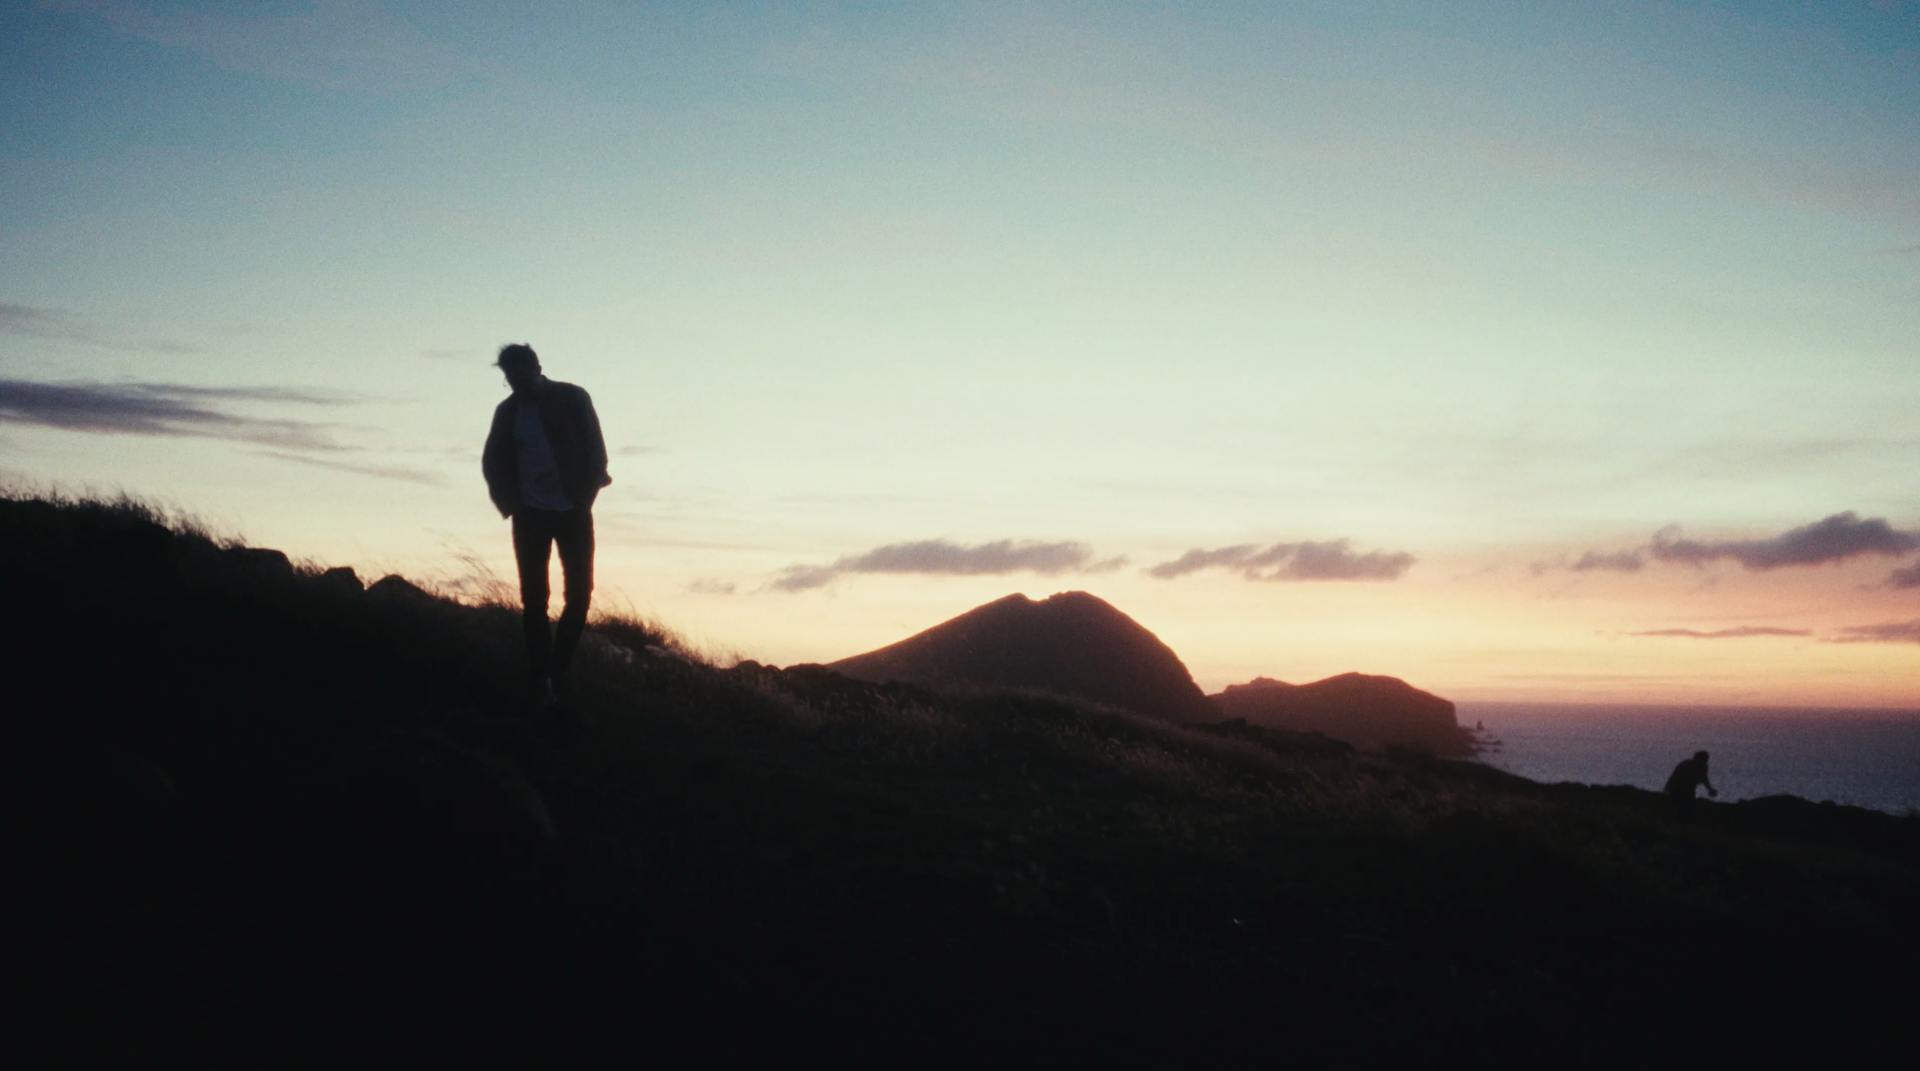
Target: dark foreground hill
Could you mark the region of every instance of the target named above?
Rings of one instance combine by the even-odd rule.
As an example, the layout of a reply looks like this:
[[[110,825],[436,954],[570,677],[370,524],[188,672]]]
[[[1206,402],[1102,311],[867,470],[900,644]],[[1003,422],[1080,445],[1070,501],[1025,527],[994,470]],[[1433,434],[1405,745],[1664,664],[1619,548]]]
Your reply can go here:
[[[1393,677],[1348,673],[1299,686],[1259,676],[1245,685],[1232,685],[1208,698],[1225,717],[1242,719],[1257,726],[1299,732],[1318,732],[1360,747],[1409,746],[1447,757],[1473,754],[1473,738],[1457,724],[1453,703]]]
[[[1473,1055],[1508,1060],[1787,1056],[1794,1041],[1818,1041],[1823,1062],[1847,1065],[1906,1029],[1909,994],[1886,977],[1920,952],[1920,835],[1914,820],[1784,798],[1704,807],[1690,825],[1668,820],[1650,793],[1535,784],[1468,763],[1375,755],[1246,724],[1198,731],[1043,697],[870,684],[820,669],[715,668],[675,656],[645,627],[605,624],[585,652],[573,720],[532,726],[516,715],[517,624],[510,609],[454,606],[397,579],[374,584],[165,529],[138,509],[0,500],[0,575],[16,629],[8,651],[8,774],[13,793],[9,970],[28,995],[14,1004],[16,1031],[48,1032],[69,1063],[102,1050],[276,1064],[318,1056],[654,1061],[810,1061],[825,1053],[877,1063],[1287,1062]]]
[[[1112,605],[1087,592],[1059,593],[1037,602],[1019,593],[988,603],[887,647],[831,663],[828,668],[844,675],[867,680],[1041,691],[1086,699],[1152,717],[1181,722],[1216,720],[1217,716],[1177,655],[1152,633]]]

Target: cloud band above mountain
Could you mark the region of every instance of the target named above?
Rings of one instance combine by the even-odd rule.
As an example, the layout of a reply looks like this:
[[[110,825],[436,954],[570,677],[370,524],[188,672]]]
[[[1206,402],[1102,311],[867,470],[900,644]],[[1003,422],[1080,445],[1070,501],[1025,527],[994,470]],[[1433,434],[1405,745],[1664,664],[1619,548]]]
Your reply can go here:
[[[1417,559],[1406,552],[1383,552],[1353,553],[1348,539],[1275,543],[1264,548],[1252,543],[1211,549],[1197,548],[1146,570],[1149,575],[1166,580],[1209,569],[1223,569],[1237,572],[1248,580],[1273,581],[1341,580],[1397,580]]]
[[[1022,572],[1050,575],[1078,571],[1088,572],[1107,571],[1125,563],[1120,557],[1097,561],[1091,548],[1080,542],[1046,542],[1002,540],[966,546],[941,539],[883,545],[859,554],[844,556],[829,565],[812,566],[797,564],[786,568],[770,585],[778,591],[798,592],[824,587],[845,574],[995,575]]]
[[[1642,547],[1610,552],[1589,550],[1569,564],[1535,563],[1535,574],[1560,566],[1575,572],[1639,572],[1651,561],[1701,566],[1721,560],[1733,561],[1750,571],[1762,572],[1789,567],[1838,563],[1869,556],[1895,557],[1920,548],[1920,531],[1898,530],[1884,518],[1863,519],[1849,510],[1765,539],[1702,541],[1683,539],[1677,526],[1661,529]],[[1920,587],[1920,563],[1889,575],[1886,587]]]
[[[1849,510],[1766,539],[1703,542],[1681,539],[1673,528],[1657,533],[1647,551],[1657,560],[1699,565],[1718,560],[1731,560],[1752,571],[1765,571],[1784,567],[1833,563],[1868,555],[1897,556],[1920,548],[1920,533],[1896,530],[1883,518],[1862,519]]]

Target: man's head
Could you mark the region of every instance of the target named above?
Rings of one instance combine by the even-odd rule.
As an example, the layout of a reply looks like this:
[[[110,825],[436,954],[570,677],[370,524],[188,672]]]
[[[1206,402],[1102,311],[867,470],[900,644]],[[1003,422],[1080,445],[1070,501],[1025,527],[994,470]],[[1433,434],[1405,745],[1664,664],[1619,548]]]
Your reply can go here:
[[[499,352],[496,364],[502,371],[508,383],[515,393],[524,393],[537,384],[541,377],[541,367],[537,355],[531,346],[522,343],[504,345]]]
[[[1706,750],[1696,751],[1694,757],[1695,761],[1702,764],[1708,763],[1709,754]]]

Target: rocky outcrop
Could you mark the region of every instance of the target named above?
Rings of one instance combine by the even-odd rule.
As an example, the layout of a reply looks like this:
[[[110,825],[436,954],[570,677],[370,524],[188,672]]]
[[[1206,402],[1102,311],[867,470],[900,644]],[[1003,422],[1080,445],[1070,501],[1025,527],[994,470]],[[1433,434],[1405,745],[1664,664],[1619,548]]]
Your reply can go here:
[[[316,580],[323,586],[329,589],[346,593],[358,594],[364,590],[364,586],[355,570],[348,566],[337,566],[326,569],[317,576]]]
[[[1293,732],[1317,733],[1361,747],[1407,746],[1443,755],[1464,755],[1473,752],[1470,734],[1457,724],[1454,703],[1389,676],[1348,673],[1299,686],[1261,676],[1208,697],[1222,718],[1240,718],[1253,725]]]
[[[375,582],[366,589],[368,596],[398,604],[424,605],[436,601],[432,595],[405,578],[396,574],[390,574]]]

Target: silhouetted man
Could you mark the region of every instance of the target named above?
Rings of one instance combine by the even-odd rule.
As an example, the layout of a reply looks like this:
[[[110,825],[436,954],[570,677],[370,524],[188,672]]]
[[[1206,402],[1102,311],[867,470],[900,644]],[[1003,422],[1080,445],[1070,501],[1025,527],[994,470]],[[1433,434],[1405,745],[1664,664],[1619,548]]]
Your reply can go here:
[[[599,490],[611,483],[603,435],[589,394],[578,386],[546,379],[534,349],[522,343],[503,346],[496,361],[513,393],[497,407],[483,452],[483,471],[493,503],[511,521],[529,660],[530,700],[546,707],[554,703],[585,625],[593,583],[594,536],[591,509]],[[549,635],[549,551],[557,545],[564,578],[564,605],[556,629]]]
[[[1717,790],[1712,786],[1708,777],[1708,765],[1709,753],[1705,750],[1696,752],[1692,758],[1681,761],[1675,768],[1665,785],[1665,791],[1675,815],[1683,819],[1691,816],[1693,810],[1696,786],[1705,786],[1710,797],[1717,797]]]

